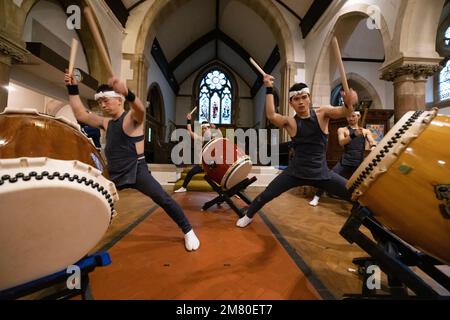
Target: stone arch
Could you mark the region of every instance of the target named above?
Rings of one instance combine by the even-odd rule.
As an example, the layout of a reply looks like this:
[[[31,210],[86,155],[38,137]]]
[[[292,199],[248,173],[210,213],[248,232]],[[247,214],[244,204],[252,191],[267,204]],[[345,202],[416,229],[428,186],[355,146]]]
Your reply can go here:
[[[160,87],[157,82],[153,82],[149,87],[147,94],[147,101],[144,133],[145,137],[144,150],[147,162],[163,163],[167,163],[167,154],[165,150],[165,139],[166,135],[164,98]]]
[[[386,61],[385,66],[399,59],[407,59],[411,58],[414,60],[420,59],[422,63],[428,60],[433,63],[440,58],[436,50],[436,37],[438,25],[444,4],[445,0],[415,1],[407,1],[403,0],[398,16],[391,48],[390,55]],[[414,23],[419,20],[421,23]]]
[[[314,68],[311,85],[312,91],[311,95],[313,101],[317,104],[329,104],[330,99],[332,75],[337,68],[334,56],[333,55],[331,46],[331,42],[334,36],[338,37],[338,41],[341,48],[343,47],[351,34],[339,34],[343,32],[340,30],[349,18],[355,25],[363,19],[369,17],[367,13],[370,5],[366,4],[356,4],[346,8],[336,20],[324,40],[324,45],[321,50],[316,66]],[[385,55],[388,52],[391,44],[391,38],[385,17],[381,13],[380,18],[380,31],[382,38]]]
[[[346,74],[347,78],[349,82],[354,82],[361,86],[369,95],[373,102],[372,103],[371,108],[378,109],[382,107],[382,103],[379,94],[370,82],[360,75],[356,73],[351,72]],[[331,88],[334,88],[341,83],[341,80],[338,78],[331,83]],[[360,99],[365,98],[360,96]],[[350,83],[349,86],[351,86]]]
[[[108,75],[107,69],[102,60],[99,51],[96,47],[95,42],[86,21],[83,17],[81,20],[81,28],[76,31],[81,42],[83,50],[84,50],[88,66],[90,75],[102,82],[106,82]],[[18,21],[14,21],[20,31],[20,36],[22,35],[26,20],[28,15],[36,4],[42,0],[24,0],[20,9],[21,14],[19,15],[20,19]],[[59,4],[64,12],[66,11],[67,0],[55,0],[55,2]],[[85,0],[80,0],[78,5],[85,5]],[[102,36],[106,49],[107,47],[104,41],[102,30],[99,30]]]

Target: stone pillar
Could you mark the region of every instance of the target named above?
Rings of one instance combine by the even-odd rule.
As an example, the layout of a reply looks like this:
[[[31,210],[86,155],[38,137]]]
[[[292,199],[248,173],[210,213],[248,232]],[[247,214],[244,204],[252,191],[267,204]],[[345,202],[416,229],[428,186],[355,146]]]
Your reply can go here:
[[[394,121],[396,122],[408,111],[425,110],[425,89],[427,78],[440,70],[440,66],[436,64],[407,64],[394,68],[385,69],[382,73],[381,80],[392,81],[394,85]]]

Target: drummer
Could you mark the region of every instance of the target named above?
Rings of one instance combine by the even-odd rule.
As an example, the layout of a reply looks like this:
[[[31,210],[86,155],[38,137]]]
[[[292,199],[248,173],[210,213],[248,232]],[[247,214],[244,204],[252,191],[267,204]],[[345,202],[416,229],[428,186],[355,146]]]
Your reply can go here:
[[[236,226],[245,227],[251,223],[255,214],[267,203],[293,187],[307,185],[320,188],[343,199],[350,201],[351,196],[346,187],[346,179],[327,168],[326,154],[328,139],[328,124],[330,119],[347,118],[353,111],[353,106],[357,101],[357,94],[352,90],[343,95],[345,106],[341,107],[323,106],[316,109],[312,108],[309,88],[303,83],[294,84],[289,90],[289,104],[296,113],[295,117],[282,115],[275,112],[273,89],[274,78],[270,75],[264,75],[264,82],[266,93],[265,107],[267,119],[277,127],[285,129],[292,139],[294,150],[294,156],[290,161],[287,169],[273,180],[264,191],[255,198],[246,211],[244,216],[237,221]]]
[[[95,98],[101,109],[109,117],[102,117],[87,111],[80,98],[77,83],[70,74],[65,74],[65,81],[69,94],[69,103],[77,120],[86,124],[106,131],[106,141],[105,154],[107,159],[110,178],[116,185],[117,189],[132,188],[138,190],[148,196],[155,202],[160,205],[184,233],[185,247],[188,251],[198,250],[200,243],[182,209],[163,189],[149,171],[143,154],[144,148],[143,122],[145,109],[140,99],[133,94],[120,79],[113,77],[107,83],[98,88]],[[124,100],[128,100],[131,111],[125,111],[123,106]]]
[[[363,128],[359,126],[360,115],[360,111],[353,111],[349,117],[347,117],[348,126],[339,128],[337,132],[338,134],[338,141],[340,146],[344,147],[344,152],[341,158],[333,168],[333,171],[347,179],[349,179],[363,161],[367,142],[372,150],[376,147],[376,142],[373,138],[370,130]],[[324,191],[322,189],[318,189],[315,194],[313,199],[308,203],[312,206],[317,206]]]
[[[207,121],[203,121],[201,125],[201,136],[196,133],[192,130],[192,124],[191,126],[192,118],[192,114],[188,113],[186,117],[187,119],[187,129],[190,135],[194,140],[201,141],[203,145],[210,141],[213,137],[212,129],[216,128],[214,124],[211,124]],[[178,189],[173,192],[178,193],[187,192],[187,187],[192,178],[196,175],[205,172],[200,164],[195,164],[190,170],[187,174],[183,182],[182,186]]]

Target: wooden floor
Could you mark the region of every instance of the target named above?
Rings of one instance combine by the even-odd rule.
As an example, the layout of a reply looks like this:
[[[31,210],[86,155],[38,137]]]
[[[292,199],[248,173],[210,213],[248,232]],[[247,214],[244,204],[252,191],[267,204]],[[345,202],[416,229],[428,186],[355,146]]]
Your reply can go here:
[[[183,234],[164,212],[161,208],[154,208],[152,213],[139,212],[137,202],[149,208],[153,206],[150,201],[146,203],[137,192],[127,191],[120,194],[122,203],[118,210],[122,211],[104,240],[97,248],[108,249],[108,243],[115,243],[108,251],[112,259],[112,264],[104,268],[97,268],[91,276],[91,288],[95,299],[292,299],[319,299],[320,295],[264,222],[258,217],[249,229],[240,229],[235,227],[237,215],[225,205],[221,208],[204,212],[199,211],[203,203],[211,199],[215,194],[194,192],[173,195],[183,208],[202,243],[198,252],[187,252],[184,248]],[[133,218],[142,221],[125,235],[123,231]],[[124,203],[129,203],[134,218],[127,217],[128,209]]]
[[[91,286],[95,299],[319,299],[340,299],[346,294],[361,293],[362,279],[354,270],[352,258],[367,256],[358,246],[350,244],[338,234],[349,215],[350,205],[342,201],[324,197],[317,208],[307,205],[311,195],[302,188],[296,188],[282,195],[266,205],[253,223],[245,229],[234,227],[237,216],[226,204],[219,208],[215,206],[205,212],[199,211],[202,205],[214,197],[215,193],[190,192],[172,195],[185,211],[201,241],[200,251],[192,253],[185,251],[182,234],[166,214],[150,200],[134,190],[120,191],[121,199],[116,207],[119,213],[102,241],[93,251],[107,250],[111,256],[113,263],[105,268],[97,268],[91,276]],[[262,190],[250,187],[246,194],[252,199]],[[245,204],[235,199],[241,207]]]

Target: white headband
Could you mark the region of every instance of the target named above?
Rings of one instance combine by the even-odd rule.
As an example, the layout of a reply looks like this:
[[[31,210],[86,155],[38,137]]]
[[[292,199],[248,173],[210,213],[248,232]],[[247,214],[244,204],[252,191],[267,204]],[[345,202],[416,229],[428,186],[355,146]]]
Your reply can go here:
[[[118,97],[123,99],[124,97],[120,94],[114,91],[107,91],[103,92],[100,92],[96,94],[95,94],[94,98],[97,102],[98,99],[105,98],[114,98]]]
[[[304,88],[299,91],[290,91],[289,94],[289,99],[290,99],[295,96],[297,95],[307,93],[305,94],[310,94],[309,88],[307,87]]]
[[[353,111],[354,114],[360,116],[361,115],[359,111]]]

